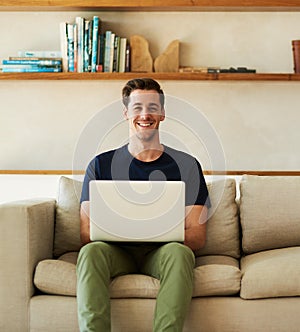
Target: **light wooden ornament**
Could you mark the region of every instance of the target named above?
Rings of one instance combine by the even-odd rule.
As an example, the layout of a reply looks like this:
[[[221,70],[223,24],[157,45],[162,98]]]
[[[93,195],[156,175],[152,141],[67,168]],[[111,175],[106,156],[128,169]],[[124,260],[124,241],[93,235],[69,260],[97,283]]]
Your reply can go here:
[[[142,36],[138,35],[134,35],[130,37],[130,41],[131,63],[131,72],[153,72],[153,59],[150,53],[149,48],[149,44],[147,40]]]
[[[154,66],[155,72],[178,72],[179,70],[179,42],[178,40],[174,40],[168,45],[166,49],[161,55],[156,58],[154,62]]]

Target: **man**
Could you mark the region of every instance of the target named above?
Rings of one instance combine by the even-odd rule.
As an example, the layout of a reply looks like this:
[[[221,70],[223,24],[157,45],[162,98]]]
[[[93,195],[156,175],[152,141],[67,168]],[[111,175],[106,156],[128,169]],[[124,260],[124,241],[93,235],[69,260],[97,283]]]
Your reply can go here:
[[[206,235],[206,226],[207,212],[210,205],[207,189],[200,165],[196,159],[189,155],[161,144],[159,134],[160,122],[165,120],[164,94],[157,82],[151,79],[145,78],[128,81],[122,91],[124,108],[123,112],[129,126],[129,143],[116,150],[105,152],[97,156],[90,162],[85,175],[81,200],[81,238],[83,245],[78,258],[77,269],[77,294],[79,325],[81,331],[100,331],[107,332],[111,330],[110,315],[110,302],[109,285],[111,278],[119,275],[133,273],[142,273],[160,279],[160,287],[156,303],[153,331],[159,332],[168,331],[173,332],[182,331],[186,313],[191,300],[193,285],[193,271],[195,260],[193,251],[204,246]],[[175,242],[146,244],[142,243],[119,243],[91,242],[89,228],[89,201],[88,182],[93,179],[102,180],[180,180],[186,183],[186,203],[185,236],[184,244]]]

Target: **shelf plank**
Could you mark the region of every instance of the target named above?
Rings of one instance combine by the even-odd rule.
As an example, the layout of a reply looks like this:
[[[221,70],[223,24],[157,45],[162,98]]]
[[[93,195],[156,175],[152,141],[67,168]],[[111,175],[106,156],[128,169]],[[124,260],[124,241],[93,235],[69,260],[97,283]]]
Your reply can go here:
[[[300,81],[300,74],[284,73],[219,73],[145,73],[135,73],[131,72],[127,73],[73,73],[66,72],[62,73],[0,73],[0,80],[127,80],[139,77],[150,77],[157,80],[172,81],[172,80],[179,81],[254,81]]]
[[[132,1],[124,0],[63,0],[2,0],[0,3],[0,10],[37,10],[41,11],[54,10],[121,10],[132,11],[141,10],[149,11],[153,10],[158,11],[182,11],[197,10],[202,11],[209,10],[218,11],[216,10],[224,11],[228,10],[243,11],[251,10],[252,11],[260,11],[264,10],[268,11],[277,10],[300,10],[300,0],[250,0],[246,1],[234,0],[157,0],[130,0]]]

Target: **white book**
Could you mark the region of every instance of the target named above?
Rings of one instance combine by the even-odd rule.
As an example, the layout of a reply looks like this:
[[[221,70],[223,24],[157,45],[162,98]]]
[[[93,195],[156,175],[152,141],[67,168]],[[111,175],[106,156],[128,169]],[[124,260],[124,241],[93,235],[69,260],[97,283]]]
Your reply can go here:
[[[67,25],[67,29],[68,51],[68,71],[70,72],[74,72],[74,31],[73,24],[68,23]]]
[[[47,50],[43,51],[29,50],[21,50],[23,51],[18,51],[18,57],[27,57],[32,58],[30,57],[41,58],[61,58],[62,56],[62,55],[61,51],[53,51]]]
[[[125,66],[126,50],[127,38],[123,38],[123,36],[120,40],[120,45],[119,62],[119,72],[121,72],[121,73],[125,72]]]
[[[109,72],[110,62],[110,54],[111,36],[112,32],[108,30],[105,33],[105,41],[104,58],[104,72]]]
[[[78,38],[77,27],[76,23],[74,24],[73,25],[74,41],[74,71],[77,72],[78,55],[78,48],[77,50],[78,42]]]
[[[60,44],[61,50],[62,64],[62,68],[64,72],[67,72],[68,70],[68,49],[67,30],[67,25],[69,25],[65,22],[61,22],[60,25]]]
[[[75,20],[77,27],[77,71],[79,72],[83,72],[84,70],[84,18],[80,17],[76,17]]]
[[[110,50],[109,57],[110,55],[109,62],[109,72],[113,72],[113,67],[114,51],[115,35],[115,33],[112,33],[111,35],[110,46]]]

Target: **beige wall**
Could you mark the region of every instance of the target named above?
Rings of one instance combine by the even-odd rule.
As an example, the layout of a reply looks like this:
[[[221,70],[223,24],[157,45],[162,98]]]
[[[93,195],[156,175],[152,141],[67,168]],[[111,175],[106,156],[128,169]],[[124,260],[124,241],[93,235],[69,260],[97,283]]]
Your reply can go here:
[[[300,118],[300,82],[232,82],[160,81],[166,93],[190,104],[199,112],[199,116],[192,110],[195,120],[205,118],[222,145],[228,170],[299,170],[300,155],[297,151],[297,144],[300,140],[299,122]],[[291,39],[300,39],[300,13],[130,13],[126,12],[116,13],[105,12],[98,13],[102,20],[104,29],[112,29],[117,33],[128,37],[136,32],[149,39],[152,56],[157,57],[174,38],[181,41],[181,65],[208,66],[244,66],[256,68],[258,72],[293,72]],[[113,103],[118,113],[122,105],[118,102],[123,81],[0,81],[0,169],[71,169],[76,147],[91,120],[105,107]],[[0,60],[16,54],[19,49],[59,49],[59,22],[73,20],[77,14],[90,18],[94,13],[80,12],[16,13],[0,12]],[[192,128],[187,128],[189,111],[182,110],[180,117],[181,128],[174,121],[172,109],[166,109],[172,121],[166,122],[163,128],[166,133],[176,129],[176,137],[192,153],[200,159],[205,169],[213,168],[214,151],[209,151],[201,139],[193,134],[196,129],[201,134],[201,124],[193,123]],[[124,126],[111,131],[102,149],[112,147],[124,140]],[[94,148],[88,150],[82,159],[83,165],[94,152]]]

